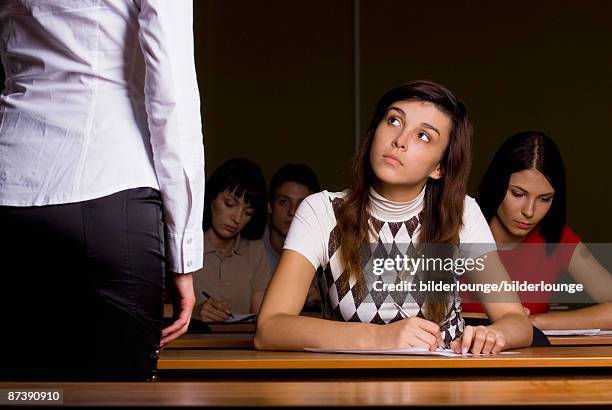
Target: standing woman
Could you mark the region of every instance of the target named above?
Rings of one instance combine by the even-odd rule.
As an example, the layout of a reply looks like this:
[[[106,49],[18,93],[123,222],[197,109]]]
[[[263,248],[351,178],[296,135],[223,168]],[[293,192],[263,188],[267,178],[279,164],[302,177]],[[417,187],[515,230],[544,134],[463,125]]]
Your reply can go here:
[[[540,329],[578,329],[591,328],[612,329],[612,275],[594,257],[578,236],[566,224],[566,180],[562,157],[553,139],[540,132],[529,131],[513,135],[501,145],[482,179],[477,200],[491,228],[494,237],[499,246],[511,248],[499,252],[511,279],[537,284],[541,282],[556,283],[563,272],[568,272],[576,282],[583,284],[587,293],[600,304],[574,311],[548,312],[551,292],[524,292],[519,294],[533,324]],[[470,303],[463,306],[465,311],[481,311],[479,304]]]
[[[439,346],[450,347],[456,352],[495,353],[507,348],[527,346],[531,343],[531,326],[515,295],[505,303],[486,303],[485,307],[493,321],[492,326],[466,327],[460,314],[460,303],[456,294],[444,295],[378,290],[367,271],[368,255],[363,254],[363,244],[382,243],[394,248],[415,242],[426,244],[494,243],[491,233],[475,201],[465,194],[470,165],[471,127],[465,106],[447,89],[432,82],[418,81],[395,88],[384,95],[377,105],[370,125],[354,160],[351,188],[348,192],[331,193],[326,191],[309,196],[301,204],[293,220],[279,263],[265,297],[259,317],[255,344],[258,349],[279,349],[298,350],[308,347],[348,349],[372,349],[418,347],[436,350]],[[299,316],[315,271],[318,277],[323,303],[324,319]],[[500,270],[499,262],[493,251],[487,261],[487,272],[498,275]],[[396,304],[401,306],[411,317],[404,320]],[[398,272],[390,283],[400,280],[402,272]]]
[[[191,272],[202,267],[203,151],[197,80],[194,66],[191,1],[97,0],[66,1],[3,0],[0,6],[0,52],[6,76],[5,88],[0,98],[0,224],[5,241],[2,247],[2,282],[0,293],[3,333],[0,349],[3,353],[1,379],[71,379],[146,380],[154,377],[158,348],[186,331],[194,302]],[[174,324],[162,330],[164,278],[166,270],[174,277],[180,311]]]

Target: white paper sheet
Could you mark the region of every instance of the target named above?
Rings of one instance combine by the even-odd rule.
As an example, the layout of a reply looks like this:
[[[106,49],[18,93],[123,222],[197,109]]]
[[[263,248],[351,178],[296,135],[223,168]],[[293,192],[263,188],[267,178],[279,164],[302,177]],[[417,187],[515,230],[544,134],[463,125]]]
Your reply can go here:
[[[248,313],[246,314],[241,314],[235,313],[234,312],[233,317],[228,318],[224,323],[234,323],[238,322],[245,323],[249,323],[254,322],[257,318],[257,314]]]
[[[446,349],[438,348],[438,350],[434,352],[429,351],[424,348],[416,347],[418,348],[391,349],[369,350],[348,350],[336,349],[314,348],[305,348],[304,350],[311,352],[324,353],[340,353],[363,354],[376,354],[399,355],[413,355],[436,356],[452,357],[475,356],[495,356],[491,354],[478,354],[468,353],[464,355],[455,353],[450,349]],[[513,352],[505,351],[497,354],[517,354],[520,352]]]

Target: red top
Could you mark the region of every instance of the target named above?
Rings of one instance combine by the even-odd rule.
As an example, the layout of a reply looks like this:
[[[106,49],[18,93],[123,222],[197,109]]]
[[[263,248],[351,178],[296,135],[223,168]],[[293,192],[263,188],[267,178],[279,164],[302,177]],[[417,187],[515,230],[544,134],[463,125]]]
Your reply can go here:
[[[581,240],[570,228],[564,227],[559,243],[551,253],[547,252],[544,239],[540,232],[540,227],[536,226],[521,244],[532,244],[525,246],[519,246],[510,250],[503,250],[497,251],[512,281],[517,281],[538,284],[542,281],[546,284],[556,283],[562,273],[567,272],[575,247]],[[531,314],[548,312],[549,304],[552,292],[517,292],[524,306],[530,309]],[[461,305],[464,312],[484,312],[483,308],[478,302],[473,302],[475,298],[465,294],[461,298],[466,302]]]

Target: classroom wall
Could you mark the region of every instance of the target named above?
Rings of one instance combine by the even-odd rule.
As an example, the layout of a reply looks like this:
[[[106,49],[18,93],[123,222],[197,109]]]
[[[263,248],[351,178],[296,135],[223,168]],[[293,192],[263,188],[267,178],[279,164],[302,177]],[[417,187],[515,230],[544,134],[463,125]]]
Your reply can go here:
[[[402,0],[362,0],[360,9],[361,127],[365,130],[376,100],[388,89],[407,80],[426,78],[445,84],[467,103],[475,124],[475,154],[470,190],[474,191],[494,151],[504,139],[517,132],[530,129],[544,130],[558,142],[566,163],[569,189],[568,222],[587,242],[608,242],[612,237],[612,222],[607,212],[612,202],[612,172],[609,166],[612,155],[612,102],[612,51],[610,46],[612,2],[606,0],[564,1],[552,0],[500,2],[474,1],[421,2]],[[324,186],[332,190],[345,187],[353,149],[353,0],[318,0],[301,3],[267,0],[263,2],[207,0],[196,0],[196,24],[198,69],[204,104],[207,173],[230,156],[243,155],[258,160],[268,178],[282,162],[306,162],[316,169]]]
[[[244,156],[257,161],[269,180],[275,169],[288,162],[299,162],[311,165],[319,175],[323,185],[332,189],[342,189],[346,180],[345,169],[349,168],[353,147],[353,107],[352,0],[314,0],[301,3],[273,0],[259,1],[195,0],[196,24],[197,60],[205,123],[206,170],[208,174],[229,157]]]
[[[611,242],[612,224],[608,211],[612,202],[612,99],[611,0],[558,1],[554,0],[499,2],[461,0],[431,3],[402,0],[360,0],[361,127],[365,130],[378,97],[390,88],[405,81],[424,78],[444,83],[468,104],[475,126],[475,153],[470,189],[473,193],[494,151],[504,139],[521,130],[534,129],[545,131],[558,142],[566,164],[569,185],[568,222],[586,242]],[[261,165],[268,179],[276,168],[286,162],[302,162],[312,165],[325,188],[335,190],[345,188],[354,147],[353,82],[353,0],[313,0],[303,3],[268,0],[261,2],[242,0],[195,0],[196,55],[204,121],[207,174],[230,156],[247,156]]]
[[[612,238],[612,222],[608,210],[612,204],[612,171],[609,165],[612,158],[612,102],[612,50],[610,40],[612,36],[612,2],[589,0],[580,2],[551,0],[500,2],[476,1],[457,1],[441,3],[385,0],[380,8],[380,2],[365,0],[362,4],[362,41],[363,101],[362,112],[365,117],[380,94],[397,83],[416,78],[428,78],[445,84],[464,100],[471,112],[475,128],[475,152],[470,189],[474,191],[494,152],[503,140],[522,130],[541,130],[555,139],[563,155],[568,178],[568,222],[586,242],[610,242]]]

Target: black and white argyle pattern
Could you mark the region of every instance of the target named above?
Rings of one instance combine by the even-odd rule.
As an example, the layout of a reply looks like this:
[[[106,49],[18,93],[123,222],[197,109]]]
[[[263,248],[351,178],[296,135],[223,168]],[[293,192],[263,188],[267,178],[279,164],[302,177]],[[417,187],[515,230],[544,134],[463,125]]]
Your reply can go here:
[[[349,279],[340,261],[339,240],[336,225],[330,233],[328,244],[328,253],[329,261],[325,267],[316,270],[321,293],[324,317],[330,320],[385,324],[403,319],[394,303],[398,303],[411,316],[425,317],[422,309],[425,302],[425,294],[421,292],[374,290],[374,276],[366,275],[366,289],[359,290],[354,279]],[[398,255],[411,255],[415,251],[414,240],[420,226],[422,213],[406,221],[398,222],[385,222],[370,216],[370,241],[372,245],[362,247],[362,264],[364,272],[372,272],[373,259],[378,258],[394,258]],[[463,332],[464,322],[460,314],[460,299],[456,293],[452,298],[446,319],[441,325],[442,338],[448,348],[451,341],[460,336]],[[403,280],[420,280],[419,275],[412,276],[396,271],[386,272],[377,278],[385,283],[399,283]],[[342,198],[329,199],[335,214],[338,207],[342,202]]]

